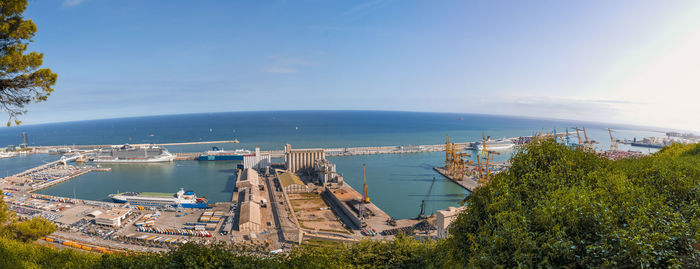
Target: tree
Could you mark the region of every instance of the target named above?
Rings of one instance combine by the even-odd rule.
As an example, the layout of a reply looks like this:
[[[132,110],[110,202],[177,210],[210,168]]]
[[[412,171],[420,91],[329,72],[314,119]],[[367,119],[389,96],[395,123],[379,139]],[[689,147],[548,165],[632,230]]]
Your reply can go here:
[[[45,219],[41,218],[35,218],[23,221],[19,221],[15,213],[9,210],[3,199],[3,196],[0,192],[0,237],[3,237],[18,240],[24,242],[32,242],[43,236],[53,233],[57,229],[52,223]]]
[[[43,53],[31,52],[25,53],[37,30],[36,25],[30,20],[24,19],[22,15],[28,5],[27,0],[1,0],[0,5],[0,108],[9,114],[8,127],[14,120],[14,124],[20,124],[19,116],[26,113],[25,106],[33,101],[38,102],[45,101],[53,90],[52,86],[56,83],[57,75],[47,68],[39,69],[43,62]]]
[[[526,146],[512,158],[510,169],[496,176],[486,185],[477,189],[465,200],[467,208],[452,225],[448,241],[450,256],[457,259],[457,264],[468,267],[660,267],[692,267],[700,264],[700,252],[692,248],[700,241],[700,170],[700,145],[674,145],[648,157],[616,161],[609,161],[594,154],[570,149],[551,140]]]

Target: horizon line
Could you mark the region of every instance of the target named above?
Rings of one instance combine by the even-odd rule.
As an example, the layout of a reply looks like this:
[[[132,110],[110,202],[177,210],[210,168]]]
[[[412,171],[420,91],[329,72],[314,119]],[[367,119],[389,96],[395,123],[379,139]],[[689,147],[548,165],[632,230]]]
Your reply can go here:
[[[524,116],[520,115],[498,114],[479,113],[469,112],[453,112],[421,111],[397,110],[381,110],[371,109],[367,110],[353,109],[339,109],[335,110],[329,109],[301,109],[297,110],[256,110],[234,111],[223,111],[201,112],[187,113],[165,114],[157,114],[133,116],[113,117],[65,121],[34,123],[16,125],[5,127],[9,129],[30,126],[35,126],[84,122],[110,120],[133,119],[156,117],[213,114],[236,113],[265,112],[386,112],[409,113],[442,114],[469,115],[495,116],[528,119],[556,121],[564,121],[582,123],[587,123],[599,125],[612,125],[637,128],[642,128],[642,130],[660,132],[665,132],[657,129],[663,129],[675,131],[692,132],[700,130],[680,129],[671,128],[659,126],[641,125],[612,122],[601,122],[586,120],[577,120],[561,118]]]

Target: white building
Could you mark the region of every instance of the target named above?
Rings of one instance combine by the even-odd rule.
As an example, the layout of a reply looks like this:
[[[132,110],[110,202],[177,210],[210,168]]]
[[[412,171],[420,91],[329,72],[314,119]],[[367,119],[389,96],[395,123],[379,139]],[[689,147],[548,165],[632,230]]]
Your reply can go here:
[[[96,210],[88,214],[88,216],[94,217],[95,224],[108,226],[115,227],[120,227],[123,221],[127,216],[131,214],[131,208],[112,208],[103,213],[102,211]]]
[[[243,160],[244,166],[244,168],[259,169],[264,169],[268,168],[271,164],[271,158],[269,154],[261,154],[260,152],[260,148],[256,146],[254,155],[245,155]]]
[[[328,160],[325,159],[315,160],[314,165],[315,176],[314,180],[316,184],[325,185],[329,183],[338,183],[342,185],[343,181],[343,176],[337,173],[336,169],[336,165]]]
[[[461,207],[457,208],[453,207],[449,207],[448,209],[444,210],[438,210],[436,213],[437,220],[436,218],[435,224],[437,227],[437,238],[444,238],[448,237],[449,233],[449,228],[452,222],[456,219],[460,212],[466,209],[466,207]]]

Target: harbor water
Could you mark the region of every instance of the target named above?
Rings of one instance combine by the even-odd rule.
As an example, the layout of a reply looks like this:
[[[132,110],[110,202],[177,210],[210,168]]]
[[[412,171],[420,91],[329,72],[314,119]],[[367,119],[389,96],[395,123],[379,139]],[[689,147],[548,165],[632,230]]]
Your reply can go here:
[[[264,150],[281,150],[287,142],[295,148],[442,144],[447,133],[454,142],[477,141],[483,131],[494,138],[528,136],[540,131],[551,131],[555,128],[559,133],[569,127],[571,142],[577,142],[576,134],[570,130],[574,126],[585,126],[589,137],[600,142],[598,148],[607,149],[611,143],[606,128],[613,128],[616,139],[629,139],[664,135],[649,128],[630,126],[615,126],[592,123],[467,114],[359,111],[276,111],[272,112],[242,112],[178,115],[86,121],[23,126],[0,129],[0,145],[18,145],[21,140],[21,132],[28,132],[30,145],[57,145],[188,142],[239,139],[241,144],[167,146],[171,152],[202,152],[214,146],[229,150],[241,148],[251,150],[258,145]],[[431,167],[444,165],[444,152],[429,153],[396,154],[329,157],[349,184],[358,191],[362,191],[362,163],[366,164],[370,199],[395,219],[418,216],[422,200],[427,200],[425,204],[427,214],[449,206],[457,206],[457,201],[467,196],[468,192],[433,171]],[[224,162],[177,161],[173,163],[102,165],[113,169],[109,172],[93,172],[43,190],[38,193],[95,200],[108,200],[108,194],[129,191],[175,192],[181,188],[192,189],[200,196],[205,196],[212,202],[229,201],[235,179],[235,163]],[[0,160],[0,176],[10,175],[60,158],[55,155],[31,154]],[[622,145],[621,150],[633,149],[647,153],[655,150],[643,148],[633,148]],[[511,154],[505,153],[496,158],[506,160]]]

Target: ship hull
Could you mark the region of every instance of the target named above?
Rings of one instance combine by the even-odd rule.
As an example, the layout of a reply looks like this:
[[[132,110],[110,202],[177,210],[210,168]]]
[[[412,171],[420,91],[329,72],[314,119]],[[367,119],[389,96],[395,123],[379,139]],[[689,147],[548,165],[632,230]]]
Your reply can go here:
[[[150,207],[158,207],[171,206],[176,207],[178,204],[174,202],[171,203],[167,202],[158,202],[156,203],[143,201],[133,200],[128,200],[128,201],[123,199],[112,197],[111,199],[116,203],[126,203],[128,202],[133,205],[147,206]],[[184,208],[205,208],[207,207],[207,203],[180,203],[180,206]]]
[[[108,196],[116,203],[129,203],[132,205],[138,205],[148,207],[166,207],[168,206],[188,208],[207,208],[207,199],[200,199],[195,196],[193,192],[189,192],[185,193],[181,190],[180,192],[171,195],[167,193],[143,193],[146,195],[122,194],[113,194]]]
[[[631,146],[643,147],[654,148],[662,148],[666,145],[649,144],[643,143],[633,143],[635,142],[631,143]]]
[[[170,162],[174,160],[176,158],[173,156],[161,156],[163,157],[154,158],[122,159],[96,159],[92,162],[101,163],[149,163],[166,162]]]
[[[487,144],[488,149],[491,150],[505,150],[513,148],[515,146],[514,144],[502,145],[489,145]],[[475,150],[482,151],[483,149],[483,145],[476,145],[472,148]]]
[[[243,155],[201,155],[198,157],[198,161],[242,161],[243,159]]]

